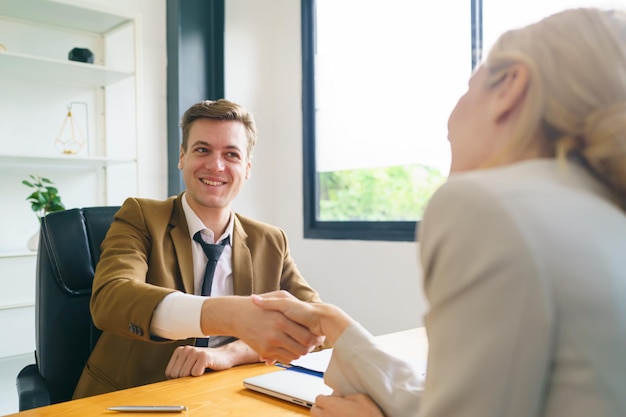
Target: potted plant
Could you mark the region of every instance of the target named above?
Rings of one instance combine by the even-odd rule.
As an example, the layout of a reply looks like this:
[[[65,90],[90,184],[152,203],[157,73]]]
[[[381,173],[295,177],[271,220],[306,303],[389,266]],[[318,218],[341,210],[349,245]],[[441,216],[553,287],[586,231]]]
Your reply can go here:
[[[58,190],[50,179],[42,177],[38,175],[29,175],[30,180],[23,180],[22,184],[35,190],[25,199],[31,203],[31,208],[36,215],[39,221],[46,215],[51,212],[64,210],[65,208],[58,193]],[[39,231],[29,239],[27,246],[31,250],[36,250],[38,245]]]
[[[59,191],[54,185],[54,183],[47,178],[44,178],[38,175],[29,175],[30,180],[21,181],[25,186],[36,189],[25,199],[30,202],[30,207],[35,213],[40,222],[42,217],[54,211],[58,211],[65,210],[65,206],[61,200],[61,196],[59,196]]]

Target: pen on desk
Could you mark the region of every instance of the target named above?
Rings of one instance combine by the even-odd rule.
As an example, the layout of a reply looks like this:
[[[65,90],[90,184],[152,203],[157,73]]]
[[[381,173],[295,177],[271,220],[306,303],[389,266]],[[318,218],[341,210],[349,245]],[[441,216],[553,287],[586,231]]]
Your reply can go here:
[[[165,405],[143,406],[134,405],[132,406],[114,406],[106,408],[111,411],[126,412],[157,412],[172,413],[186,411],[188,410],[187,406],[177,405]]]

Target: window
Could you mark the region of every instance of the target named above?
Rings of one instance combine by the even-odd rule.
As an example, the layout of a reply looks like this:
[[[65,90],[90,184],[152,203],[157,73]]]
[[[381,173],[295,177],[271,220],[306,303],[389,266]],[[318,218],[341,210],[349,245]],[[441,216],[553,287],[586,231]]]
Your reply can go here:
[[[447,118],[458,98],[465,91],[471,71],[480,58],[483,45],[490,46],[503,30],[526,24],[567,7],[589,6],[604,7],[625,7],[626,0],[528,0],[457,0],[435,1],[391,0],[302,0],[303,99],[303,146],[304,236],[309,238],[413,241],[426,204],[433,192],[447,177],[450,156],[447,140]]]
[[[302,0],[304,148],[305,238],[318,238],[408,241],[415,240],[416,226],[432,193],[447,177],[450,156],[446,135],[447,116],[465,87],[472,68],[472,14],[475,1],[459,0],[429,2],[398,0]]]

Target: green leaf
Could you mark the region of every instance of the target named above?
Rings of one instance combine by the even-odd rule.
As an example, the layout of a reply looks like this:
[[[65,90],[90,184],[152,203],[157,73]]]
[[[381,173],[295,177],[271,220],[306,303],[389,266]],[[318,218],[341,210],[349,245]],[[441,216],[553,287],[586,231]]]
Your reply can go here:
[[[31,208],[40,220],[44,216],[48,213],[56,211],[60,211],[65,209],[65,207],[61,200],[61,198],[58,194],[59,192],[50,179],[31,174],[29,176],[33,181],[23,180],[21,184],[36,189],[25,199],[31,203]]]

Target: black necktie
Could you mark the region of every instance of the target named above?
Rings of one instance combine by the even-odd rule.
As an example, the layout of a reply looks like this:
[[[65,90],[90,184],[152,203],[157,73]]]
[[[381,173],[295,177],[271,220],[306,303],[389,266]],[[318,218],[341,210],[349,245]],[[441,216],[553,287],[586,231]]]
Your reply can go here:
[[[204,252],[208,259],[207,262],[202,286],[201,295],[205,296],[209,296],[211,292],[212,283],[218,260],[222,253],[225,246],[229,241],[228,237],[218,244],[209,244],[204,241],[201,236],[201,231],[198,231],[192,238],[201,245]],[[199,347],[208,347],[208,338],[198,338],[195,345]]]
[[[211,292],[212,283],[217,263],[223,251],[225,246],[228,242],[228,238],[224,239],[220,244],[208,244],[202,239],[200,230],[193,237],[193,239],[201,245],[204,252],[208,259],[207,262],[202,286],[201,295],[205,296],[209,296]]]

